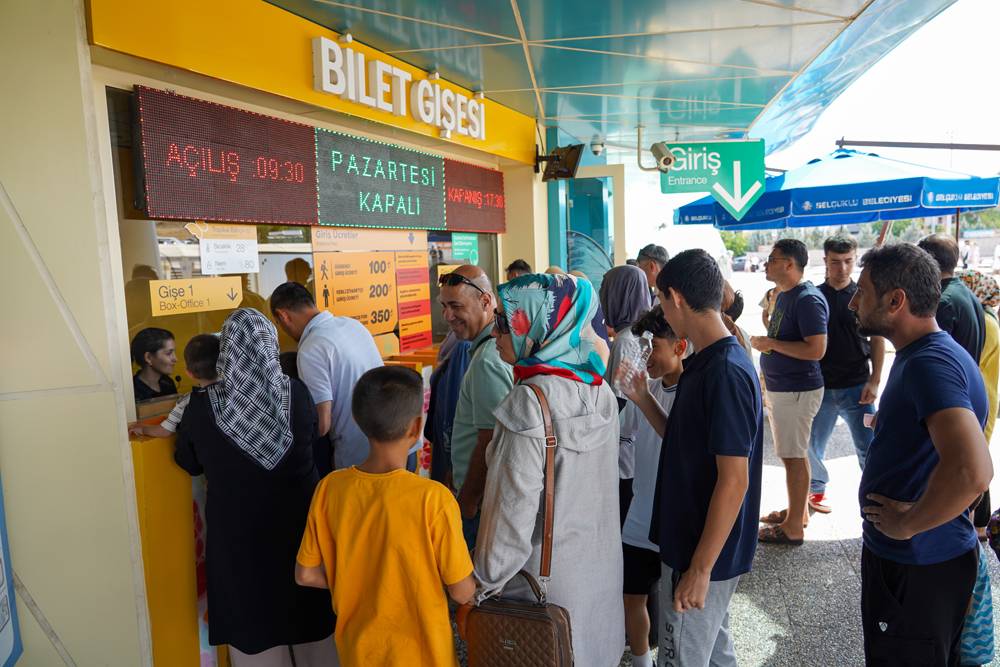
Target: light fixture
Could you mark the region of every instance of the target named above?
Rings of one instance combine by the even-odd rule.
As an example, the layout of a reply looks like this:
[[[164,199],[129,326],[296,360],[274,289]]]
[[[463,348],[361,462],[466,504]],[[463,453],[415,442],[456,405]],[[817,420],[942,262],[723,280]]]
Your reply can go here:
[[[345,44],[349,44],[353,42],[353,36],[349,31],[342,34],[339,39],[340,43]]]

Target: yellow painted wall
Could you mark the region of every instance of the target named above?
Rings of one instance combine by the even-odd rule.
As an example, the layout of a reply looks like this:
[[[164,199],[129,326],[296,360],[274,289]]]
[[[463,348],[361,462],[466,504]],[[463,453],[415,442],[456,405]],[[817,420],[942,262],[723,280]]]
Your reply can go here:
[[[0,3],[0,91],[0,282],[4,287],[5,305],[0,340],[0,470],[3,479],[13,568],[52,631],[47,634],[20,594],[16,600],[26,649],[20,665],[60,665],[60,652],[79,665],[148,665],[148,634],[125,419],[124,380],[127,376],[119,249],[108,242],[109,213],[102,182],[103,163],[111,159],[97,150],[97,133],[82,1],[36,0]]]
[[[539,175],[534,173],[533,167],[520,165],[503,169],[505,192],[507,207],[506,215],[507,233],[500,237],[500,280],[504,280],[503,269],[515,259],[525,259],[535,270],[542,272],[549,265],[548,250],[547,184],[542,183]]]
[[[172,666],[197,665],[199,661],[199,638],[198,633],[192,483],[192,477],[173,462],[174,438],[164,439],[141,439],[133,441],[132,448],[136,482],[137,505],[144,557],[147,595],[149,603],[154,664]]]

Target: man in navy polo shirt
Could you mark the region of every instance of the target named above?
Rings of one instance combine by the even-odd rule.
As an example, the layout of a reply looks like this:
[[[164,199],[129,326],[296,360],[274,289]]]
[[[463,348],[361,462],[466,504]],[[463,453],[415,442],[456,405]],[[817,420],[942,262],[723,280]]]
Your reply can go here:
[[[662,566],[659,665],[737,665],[729,628],[729,604],[741,575],[750,570],[757,543],[757,515],[759,511],[762,462],[762,409],[760,388],[752,362],[736,338],[729,333],[720,315],[724,280],[714,259],[702,249],[684,251],[668,261],[656,279],[665,319],[680,338],[688,338],[699,353],[688,359],[678,385],[672,414],[678,417],[667,420],[653,505],[650,540],[659,545]]]
[[[858,315],[861,335],[879,335],[891,340],[897,351],[876,417],[874,440],[870,447],[858,492],[863,516],[862,587],[862,617],[867,663],[885,665],[960,665],[959,642],[964,618],[977,575],[977,538],[968,509],[987,488],[994,473],[982,429],[987,413],[987,398],[978,366],[970,355],[948,334],[940,330],[934,318],[941,292],[939,266],[927,252],[908,243],[872,249],[862,257],[863,269],[851,307]]]
[[[813,420],[821,405],[824,393],[824,381],[819,362],[826,352],[829,309],[825,297],[811,282],[803,280],[803,272],[808,260],[808,250],[802,242],[794,239],[782,239],[775,243],[766,264],[766,276],[780,292],[769,320],[768,335],[751,337],[751,346],[761,352],[761,364],[770,403],[769,419],[776,453],[785,467],[788,505],[786,510],[775,510],[760,519],[768,525],[759,532],[759,541],[799,545],[803,543],[805,525],[808,521],[807,505],[810,482],[809,446]]]

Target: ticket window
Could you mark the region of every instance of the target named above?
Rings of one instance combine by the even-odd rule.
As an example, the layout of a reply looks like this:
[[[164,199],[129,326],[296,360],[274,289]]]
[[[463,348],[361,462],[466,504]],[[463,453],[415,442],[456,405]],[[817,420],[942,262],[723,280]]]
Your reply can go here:
[[[482,268],[495,287],[500,276],[497,261],[497,252],[498,238],[496,234],[430,231],[428,235],[428,251],[431,285],[431,308],[433,337],[436,342],[443,340],[450,330],[448,325],[444,320],[438,298],[440,291],[438,283],[439,276],[463,264],[474,264]]]
[[[184,164],[192,173],[165,173],[147,168],[136,174],[142,147],[136,117],[141,91],[107,89],[130,341],[144,328],[155,327],[174,333],[178,362],[171,375],[180,392],[189,391],[193,382],[184,374],[183,349],[193,335],[219,332],[227,316],[237,307],[253,307],[270,316],[267,298],[280,283],[293,280],[309,288],[321,309],[356,318],[369,328],[383,357],[411,352],[443,339],[449,330],[436,303],[439,275],[460,264],[477,264],[497,283],[497,236],[493,233],[429,231],[420,235],[427,247],[429,291],[415,290],[412,272],[423,268],[422,256],[414,257],[415,234],[409,233],[404,246],[377,224],[362,224],[337,236],[324,226],[204,223],[187,216],[210,210],[216,220],[237,220],[244,214],[225,182],[186,179],[221,173],[229,159],[212,163],[211,154],[201,153],[201,172],[194,156],[188,165],[188,149],[197,153],[196,147],[184,145]],[[450,170],[452,180],[447,207],[447,219],[474,229],[502,229],[504,202],[501,173],[440,158],[433,169]],[[322,224],[320,212],[341,211],[345,205],[330,186],[317,187],[320,209],[301,190],[311,184],[304,171],[306,162],[282,162],[262,155],[247,164],[257,165],[244,179],[262,178],[253,204],[261,205],[260,192],[267,188],[267,203],[280,203],[281,210],[269,219],[309,220],[305,205]],[[245,242],[246,264],[232,263],[232,251],[222,259],[210,250],[221,232]],[[153,126],[164,121],[153,110],[174,118],[170,105],[201,103],[157,98],[158,93],[146,91],[150,103],[144,108]],[[169,301],[162,290],[170,288],[213,294],[204,308]],[[165,184],[163,179],[169,179],[170,206],[158,209],[140,201]],[[383,281],[373,265],[393,266],[411,282]],[[286,141],[302,143],[302,125],[290,130],[272,118],[269,132],[292,132]],[[419,188],[434,188],[434,182],[416,185],[414,198],[432,202],[438,192],[425,192]],[[149,219],[146,208],[185,218],[181,220]],[[375,252],[396,253],[392,260],[367,261],[362,255]],[[442,207],[439,218],[425,206],[423,224],[439,223],[446,213]],[[278,329],[281,351],[295,350],[295,343]],[[338,137],[361,152],[369,149],[362,139]],[[162,157],[168,166],[182,160],[169,151]],[[333,177],[320,169],[315,176],[317,185]],[[228,117],[203,119],[210,124],[228,122]],[[225,171],[234,184],[241,171]],[[396,147],[410,158],[412,150]],[[329,262],[342,264],[340,274]],[[410,263],[406,267],[396,266],[396,260]],[[349,170],[337,178],[349,180]],[[208,280],[209,276],[221,276],[224,280]],[[172,281],[170,287],[154,281]]]
[[[252,225],[246,231],[254,237],[257,249],[256,271],[223,274],[238,277],[242,299],[222,309],[174,314],[154,314],[151,281],[179,281],[216,275],[203,270],[201,244],[190,221],[150,220],[143,211],[135,208],[134,133],[129,91],[107,89],[113,154],[129,340],[148,326],[164,329],[174,334],[177,363],[171,375],[180,393],[189,392],[194,384],[185,371],[183,351],[188,341],[198,333],[220,333],[226,317],[238,307],[252,307],[271,317],[267,298],[277,286],[287,281],[299,282],[314,291],[310,229],[302,226]],[[156,400],[154,405],[137,405],[138,417],[160,413],[172,406],[172,401]],[[282,351],[295,350],[295,342],[279,329],[279,345]],[[133,363],[133,373],[139,367]]]

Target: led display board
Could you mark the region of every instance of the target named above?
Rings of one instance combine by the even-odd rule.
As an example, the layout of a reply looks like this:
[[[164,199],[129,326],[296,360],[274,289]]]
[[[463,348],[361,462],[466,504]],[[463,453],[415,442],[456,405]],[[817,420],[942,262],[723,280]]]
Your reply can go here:
[[[505,217],[506,207],[503,176],[502,172],[484,168],[445,158],[446,217],[448,230],[499,233],[505,232]]]
[[[138,204],[152,219],[183,219],[285,225],[293,224],[364,228],[417,229],[504,233],[506,205],[502,172],[382,142],[313,127],[139,85],[136,89],[137,135],[142,148],[137,164]]]
[[[318,179],[318,224],[354,227],[441,229],[445,227],[444,194],[444,160],[436,156],[384,143],[317,128],[315,132],[316,164]]]
[[[143,201],[142,206],[153,219],[189,219],[280,224],[317,224],[317,197],[314,129],[309,126],[146,87],[137,87],[137,108],[142,150]]]

